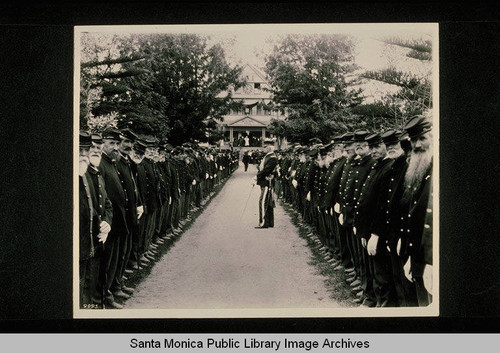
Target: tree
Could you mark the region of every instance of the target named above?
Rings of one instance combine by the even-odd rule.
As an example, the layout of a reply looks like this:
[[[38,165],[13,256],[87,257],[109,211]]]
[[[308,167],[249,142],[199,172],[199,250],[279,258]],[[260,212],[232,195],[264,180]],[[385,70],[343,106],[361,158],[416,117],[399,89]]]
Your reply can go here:
[[[354,43],[350,37],[342,35],[288,35],[275,45],[272,54],[267,56],[265,70],[269,78],[273,100],[288,116],[286,120],[285,136],[289,141],[305,143],[312,137],[320,137],[324,142],[328,141],[333,133],[342,131],[356,123],[355,116],[349,113],[351,108],[361,103],[360,90],[349,90],[344,76],[355,69],[353,62],[353,51]]]
[[[237,88],[244,84],[239,78],[242,68],[229,66],[225,59],[225,53],[220,45],[207,46],[207,38],[192,34],[134,34],[114,40],[117,47],[105,61],[108,65],[113,65],[112,69],[93,73],[93,78],[102,89],[101,99],[91,108],[94,114],[107,114],[117,111],[119,127],[128,126],[140,134],[153,135],[161,139],[168,139],[174,146],[193,139],[207,141],[206,129],[211,128],[203,123],[207,117],[218,120],[229,111],[231,103],[230,93],[224,95],[230,85]],[[90,61],[82,64],[82,70],[93,63]]]
[[[405,39],[397,37],[389,37],[381,40],[386,46],[386,57],[388,61],[388,67],[384,69],[376,71],[367,71],[360,75],[361,77],[394,85],[400,87],[396,94],[389,94],[381,101],[371,104],[362,105],[354,109],[355,113],[360,114],[365,117],[371,117],[372,121],[376,121],[374,129],[384,129],[389,128],[402,129],[408,120],[415,115],[428,115],[432,107],[432,83],[431,85],[432,43],[430,40],[418,39]],[[389,47],[396,47],[407,48],[406,57],[411,58],[417,65],[430,68],[427,70],[414,70],[415,72],[402,71],[396,68],[396,60],[401,60],[401,58],[394,58],[392,52]]]

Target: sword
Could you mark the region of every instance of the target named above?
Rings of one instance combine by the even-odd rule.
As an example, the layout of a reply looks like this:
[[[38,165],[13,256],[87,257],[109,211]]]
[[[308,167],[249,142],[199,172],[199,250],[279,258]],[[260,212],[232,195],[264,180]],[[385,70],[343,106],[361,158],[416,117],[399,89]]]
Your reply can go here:
[[[253,191],[255,184],[252,184],[252,188],[247,199],[245,206],[242,213],[240,217],[240,221],[241,221],[243,214],[244,214],[248,204],[248,202]]]

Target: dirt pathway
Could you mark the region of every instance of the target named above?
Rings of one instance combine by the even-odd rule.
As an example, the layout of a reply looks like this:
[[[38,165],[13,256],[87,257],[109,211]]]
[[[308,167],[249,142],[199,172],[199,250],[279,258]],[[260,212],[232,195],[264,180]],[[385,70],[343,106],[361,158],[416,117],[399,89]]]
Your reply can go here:
[[[220,192],[191,226],[153,268],[148,278],[138,285],[134,294],[125,304],[125,309],[217,309],[256,308],[332,308],[341,306],[329,297],[323,276],[319,275],[315,267],[308,264],[311,258],[311,253],[305,240],[298,236],[296,227],[291,224],[288,216],[277,202],[275,213],[275,227],[268,229],[254,229],[258,222],[258,201],[260,188],[256,185],[251,194],[246,211],[242,214],[245,204],[252,188],[252,178],[257,170],[251,164],[247,173],[242,166],[234,173]]]

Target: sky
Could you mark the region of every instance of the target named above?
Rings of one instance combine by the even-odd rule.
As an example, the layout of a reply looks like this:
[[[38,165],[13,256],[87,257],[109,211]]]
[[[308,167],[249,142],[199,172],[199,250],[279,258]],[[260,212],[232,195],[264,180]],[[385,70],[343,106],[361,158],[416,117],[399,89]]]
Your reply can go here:
[[[355,58],[357,64],[368,70],[380,69],[387,65],[387,52],[383,56],[384,45],[376,39],[388,36],[397,36],[401,38],[418,38],[429,39],[437,44],[438,25],[430,23],[398,23],[364,24],[356,24],[249,24],[227,25],[165,25],[143,26],[102,26],[80,27],[86,30],[99,32],[172,33],[196,33],[210,36],[213,42],[224,42],[227,56],[229,61],[235,63],[248,63],[259,67],[263,67],[263,58],[256,57],[256,53],[265,53],[272,50],[272,46],[268,43],[268,39],[275,40],[281,35],[297,33],[310,34],[347,34],[356,38],[358,42]]]

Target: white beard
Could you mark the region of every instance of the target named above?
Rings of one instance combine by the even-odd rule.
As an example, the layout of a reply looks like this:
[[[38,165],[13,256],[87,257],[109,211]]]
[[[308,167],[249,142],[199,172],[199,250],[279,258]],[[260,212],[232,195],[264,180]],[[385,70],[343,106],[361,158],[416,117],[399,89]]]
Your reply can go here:
[[[90,163],[91,164],[96,168],[99,167],[101,159],[101,157],[95,156],[91,156],[89,157]]]
[[[136,153],[131,153],[130,156],[129,156],[132,161],[137,164],[140,164],[144,158],[144,156],[142,157],[138,157],[138,156],[134,154]]]
[[[79,176],[83,176],[86,172],[88,168],[88,162],[86,161],[79,161]]]
[[[412,153],[409,163],[405,176],[405,188],[404,192],[403,199],[408,200],[414,192],[416,190],[418,190],[429,167],[432,160],[432,152],[430,149],[424,152]]]

